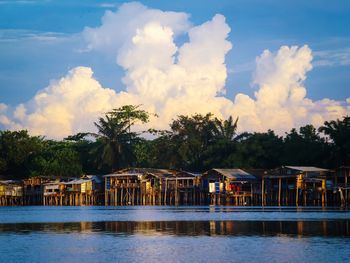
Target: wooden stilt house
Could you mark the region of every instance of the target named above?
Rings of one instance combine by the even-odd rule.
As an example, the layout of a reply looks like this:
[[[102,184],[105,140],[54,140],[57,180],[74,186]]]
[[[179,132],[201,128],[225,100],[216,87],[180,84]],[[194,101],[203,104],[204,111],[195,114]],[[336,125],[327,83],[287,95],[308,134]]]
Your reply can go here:
[[[163,195],[162,204],[167,205],[194,205],[199,204],[199,188],[198,179],[201,174],[196,174],[184,171],[174,171],[170,176],[165,176],[162,183],[163,187],[161,190]]]
[[[265,178],[268,174],[268,170],[264,169],[246,169],[245,171],[253,175],[257,178],[257,181],[252,185],[253,189],[253,193],[252,198],[251,205],[258,205],[256,206],[264,205],[262,206],[266,205],[266,200],[264,199],[265,195],[261,194],[265,191],[266,186],[266,182]]]
[[[336,200],[336,203],[340,204],[342,206],[349,206],[350,204],[350,166],[342,166],[338,168],[337,168],[335,172],[334,181],[334,192]]]
[[[43,205],[49,205],[47,206],[58,205],[64,205],[64,198],[65,188],[64,181],[60,179],[56,179],[56,180],[52,182],[46,183],[43,186]]]
[[[257,178],[253,175],[241,169],[213,169],[204,173],[201,177],[201,187],[200,196],[201,204],[222,205],[247,205],[251,204],[252,200],[254,186],[257,182]]]
[[[197,188],[195,183],[196,176],[193,174],[181,171],[161,169],[143,168],[131,168],[118,171],[116,173],[105,175],[105,205],[112,205],[172,205],[193,204],[196,197],[195,193]]]
[[[44,184],[47,184],[51,182],[55,182],[57,179],[57,177],[51,176],[37,176],[26,179],[23,180],[24,201],[24,205],[43,205],[44,188]]]
[[[266,205],[305,205],[326,205],[327,201],[327,189],[326,185],[327,175],[330,171],[326,169],[308,166],[282,166],[282,167],[269,171],[268,175],[265,176],[262,185],[264,185],[263,196]]]
[[[98,176],[92,175],[86,175],[78,179],[71,180],[63,183],[64,187],[63,189],[64,193],[63,198],[63,205],[74,205],[79,206],[86,205],[88,206],[101,204],[103,199],[102,180]]]
[[[101,179],[96,176],[90,175],[86,175],[80,178],[59,178],[52,182],[47,183],[43,185],[43,193],[44,205],[67,205],[71,206],[90,205],[95,205],[103,203],[103,184]]]
[[[0,206],[6,206],[23,205],[23,185],[21,182],[12,180],[1,180],[0,183]]]
[[[143,174],[143,171],[139,169],[124,169],[116,172],[117,173],[109,174],[104,176],[105,184],[105,205],[119,206],[130,205],[141,205],[141,178]]]

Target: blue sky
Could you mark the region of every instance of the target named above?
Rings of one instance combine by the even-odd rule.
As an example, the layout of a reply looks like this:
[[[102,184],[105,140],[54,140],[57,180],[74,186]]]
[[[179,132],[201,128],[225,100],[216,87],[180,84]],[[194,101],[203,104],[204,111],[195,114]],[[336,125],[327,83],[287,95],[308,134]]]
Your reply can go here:
[[[350,1],[276,1],[268,0],[262,1],[246,0],[236,1],[232,0],[214,1],[140,1],[148,7],[171,11],[179,11],[190,13],[192,24],[200,24],[210,19],[217,13],[223,14],[231,29],[229,39],[233,44],[233,48],[226,57],[229,74],[226,86],[228,97],[232,98],[236,93],[241,92],[252,96],[255,90],[250,84],[255,59],[265,48],[275,52],[282,45],[309,45],[313,52],[314,58],[312,71],[307,74],[306,85],[309,99],[329,98],[343,101],[350,96]],[[47,86],[50,80],[64,76],[68,70],[77,66],[88,66],[93,68],[95,76],[103,86],[119,90],[124,89],[120,80],[124,73],[115,62],[115,58],[93,52],[81,52],[86,46],[77,36],[86,26],[95,27],[100,25],[100,20],[106,10],[114,10],[122,3],[128,1],[98,1],[88,0],[80,1],[72,0],[32,1],[0,0],[0,102],[12,105],[27,101],[34,96],[37,91]]]

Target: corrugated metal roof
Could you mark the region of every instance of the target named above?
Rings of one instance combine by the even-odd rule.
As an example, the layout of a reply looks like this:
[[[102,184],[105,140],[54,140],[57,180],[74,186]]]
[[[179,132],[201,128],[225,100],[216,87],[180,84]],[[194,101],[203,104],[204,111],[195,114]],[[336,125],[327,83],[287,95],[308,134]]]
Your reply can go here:
[[[0,184],[19,184],[22,182],[15,180],[2,180],[1,179]]]
[[[62,184],[67,185],[71,185],[75,184],[76,185],[81,184],[92,181],[91,179],[76,179],[71,181],[70,181],[62,183]]]
[[[309,166],[283,166],[289,169],[298,170],[298,171],[307,172],[327,172],[330,170],[321,168]]]
[[[120,170],[119,170],[114,173],[105,175],[102,177],[109,177],[120,176],[120,174],[123,174],[124,176],[129,175],[133,176],[136,175],[142,175],[149,174],[153,175],[157,177],[165,177],[174,176],[175,171],[165,169],[145,168],[128,168]]]
[[[177,171],[175,175],[175,176],[179,178],[186,177],[186,178],[189,177],[193,177],[193,178],[197,176],[198,176],[202,175],[199,173],[195,173],[184,171]]]
[[[109,174],[102,176],[105,177],[116,177],[131,176],[139,176],[143,174],[141,173],[115,173],[113,174]]]
[[[211,169],[225,176],[230,179],[237,180],[256,180],[256,177],[240,169]]]

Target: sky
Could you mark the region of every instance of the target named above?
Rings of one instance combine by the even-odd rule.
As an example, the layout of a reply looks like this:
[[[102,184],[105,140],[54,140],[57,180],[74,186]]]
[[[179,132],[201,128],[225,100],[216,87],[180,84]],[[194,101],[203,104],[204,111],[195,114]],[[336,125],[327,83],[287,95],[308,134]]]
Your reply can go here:
[[[148,1],[130,2],[126,1],[62,0],[0,0],[0,127],[4,129],[27,129],[32,133],[58,139],[82,131],[92,131],[94,121],[105,112],[124,104],[142,104],[146,110],[157,113],[159,117],[149,123],[152,127],[166,129],[170,121],[178,115],[211,112],[220,118],[239,116],[239,131],[265,131],[270,128],[281,134],[293,128],[311,123],[319,127],[324,121],[350,115],[350,1],[279,1],[275,0],[169,1]]]

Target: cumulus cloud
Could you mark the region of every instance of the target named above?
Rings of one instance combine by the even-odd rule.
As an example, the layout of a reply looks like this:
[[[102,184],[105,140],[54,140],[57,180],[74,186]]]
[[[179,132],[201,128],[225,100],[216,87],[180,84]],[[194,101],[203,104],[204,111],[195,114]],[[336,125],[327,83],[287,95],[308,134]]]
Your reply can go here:
[[[146,24],[151,23],[161,24],[162,26],[171,28],[175,34],[180,34],[186,32],[190,26],[189,15],[181,12],[165,12],[160,10],[147,8],[146,6],[136,2],[132,2],[130,3],[122,4],[116,12],[106,11],[101,21],[102,25],[96,28],[92,28],[88,27],[84,29],[83,36],[86,40],[88,44],[88,48],[91,50],[98,50],[106,53],[110,55],[115,55],[122,46],[129,45],[135,35],[137,29],[144,28]]]
[[[82,34],[88,45],[88,49],[102,52],[115,58],[116,63],[122,67],[125,73],[123,80],[125,87],[124,91],[117,91],[103,87],[93,76],[92,68],[78,67],[72,70],[64,77],[57,81],[52,81],[50,85],[37,93],[33,99],[10,110],[4,105],[0,106],[0,123],[7,128],[14,129],[25,128],[36,134],[40,134],[55,138],[59,138],[82,131],[94,131],[93,122],[104,113],[125,104],[142,104],[145,110],[158,114],[159,118],[149,123],[151,127],[162,129],[168,128],[170,121],[178,115],[211,112],[222,119],[231,116],[239,116],[239,130],[244,131],[265,131],[271,128],[281,133],[295,127],[309,123],[319,126],[326,120],[342,117],[350,113],[350,100],[340,102],[328,99],[313,101],[307,98],[304,83],[307,72],[312,69],[312,52],[308,46],[298,47],[283,46],[276,52],[265,50],[256,60],[256,68],[252,83],[257,88],[253,98],[243,94],[237,94],[233,100],[225,97],[225,83],[227,76],[225,57],[233,45],[227,40],[230,29],[222,15],[216,15],[210,20],[198,26],[191,25],[188,14],[150,9],[138,3],[123,4],[116,12],[107,11],[103,17],[101,26],[94,28],[86,28]],[[177,37],[182,34],[188,36],[188,41],[181,45],[177,43]]]
[[[281,133],[293,127],[298,127],[310,123],[319,126],[326,120],[338,118],[349,114],[349,110],[340,102],[328,99],[324,99],[319,101],[313,101],[306,97],[307,92],[303,82],[306,78],[306,73],[312,69],[312,53],[310,48],[306,45],[299,48],[296,46],[291,47],[283,46],[275,53],[265,50],[256,60],[256,70],[253,78],[253,82],[257,87],[255,94],[255,98],[251,98],[244,94],[237,94],[234,101],[234,112],[240,116],[240,124],[245,129],[252,130],[263,131],[269,128]]]
[[[94,121],[98,118],[100,113],[108,111],[115,105],[116,99],[116,92],[110,89],[102,88],[100,84],[92,77],[92,69],[84,67],[77,67],[69,72],[66,76],[57,81],[53,81],[50,85],[36,94],[33,99],[25,104],[18,105],[13,111],[11,120],[3,115],[0,121],[5,126],[10,129],[28,129],[31,133],[39,135],[45,135],[51,138],[60,138],[81,131],[91,130]]]

